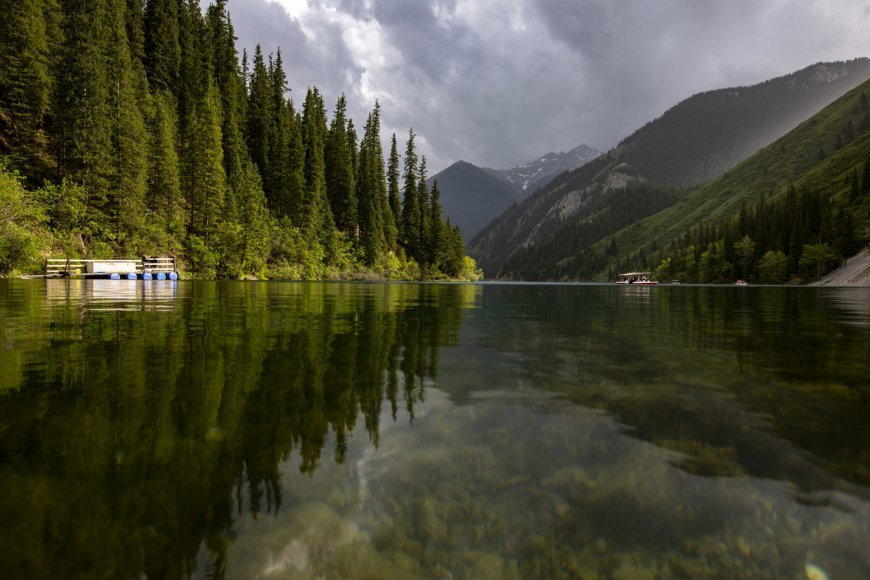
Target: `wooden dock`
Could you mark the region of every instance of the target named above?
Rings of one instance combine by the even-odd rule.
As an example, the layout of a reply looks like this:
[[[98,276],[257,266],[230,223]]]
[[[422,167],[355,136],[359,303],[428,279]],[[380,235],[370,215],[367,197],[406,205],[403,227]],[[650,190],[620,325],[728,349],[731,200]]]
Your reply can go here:
[[[177,260],[175,256],[144,256],[140,259],[111,259],[107,260],[67,258],[46,258],[43,278],[84,278],[107,279],[178,280]]]

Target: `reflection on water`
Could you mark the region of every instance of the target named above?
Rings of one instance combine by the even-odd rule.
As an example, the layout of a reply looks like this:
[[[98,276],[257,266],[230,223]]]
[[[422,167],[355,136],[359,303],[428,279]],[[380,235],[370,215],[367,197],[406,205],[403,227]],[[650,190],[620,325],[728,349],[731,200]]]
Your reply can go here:
[[[114,281],[0,282],[0,515],[0,569],[3,577],[443,577],[469,578],[586,577],[801,577],[822,571],[833,579],[870,576],[870,426],[868,290],[824,289],[497,285],[161,283]]]
[[[62,281],[52,281],[46,287],[46,299],[51,300],[58,300],[77,303],[80,307],[92,310],[160,310],[171,309],[177,296],[177,281],[101,280],[70,279]]]

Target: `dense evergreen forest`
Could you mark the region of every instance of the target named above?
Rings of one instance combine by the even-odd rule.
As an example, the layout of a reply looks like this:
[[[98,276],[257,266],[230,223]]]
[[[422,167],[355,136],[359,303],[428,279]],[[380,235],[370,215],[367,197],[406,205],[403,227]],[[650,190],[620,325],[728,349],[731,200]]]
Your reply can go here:
[[[177,254],[191,273],[203,277],[330,278],[334,277],[467,278],[476,276],[474,262],[465,256],[460,230],[443,220],[438,186],[427,187],[425,157],[418,157],[410,130],[402,160],[394,134],[387,161],[382,150],[380,105],[376,103],[359,133],[348,115],[346,97],[340,96],[329,119],[326,102],[316,87],[309,87],[300,103],[290,99],[281,52],[264,56],[258,46],[251,58],[237,53],[227,0],[217,0],[203,13],[197,0],[0,0],[0,208],[0,274],[40,271],[44,256],[98,257]]]
[[[863,165],[863,179],[854,170],[845,180],[850,195],[841,202],[822,192],[806,189],[799,192],[792,186],[783,200],[769,201],[763,195],[758,201],[744,203],[739,213],[698,225],[665,248],[637,263],[654,266],[659,277],[666,280],[677,279],[693,282],[729,282],[737,278],[764,283],[782,283],[797,279],[816,280],[829,271],[844,258],[855,255],[864,245],[856,228],[856,221],[848,206],[866,202],[870,197],[870,157]]]

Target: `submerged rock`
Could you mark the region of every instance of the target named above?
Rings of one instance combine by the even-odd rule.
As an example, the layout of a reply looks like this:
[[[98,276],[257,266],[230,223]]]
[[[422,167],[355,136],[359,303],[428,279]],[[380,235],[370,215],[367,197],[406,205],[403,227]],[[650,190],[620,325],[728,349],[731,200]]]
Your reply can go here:
[[[811,563],[807,563],[805,567],[805,572],[807,580],[828,580],[828,576],[821,568],[816,565]]]

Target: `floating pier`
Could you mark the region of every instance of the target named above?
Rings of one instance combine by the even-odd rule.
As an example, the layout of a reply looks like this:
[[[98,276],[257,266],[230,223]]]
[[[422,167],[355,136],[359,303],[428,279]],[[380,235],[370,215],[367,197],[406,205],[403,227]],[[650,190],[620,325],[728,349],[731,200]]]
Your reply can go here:
[[[176,256],[144,256],[140,259],[116,259],[106,260],[65,258],[55,259],[50,258],[45,261],[44,278],[74,278],[146,280],[179,280]]]

